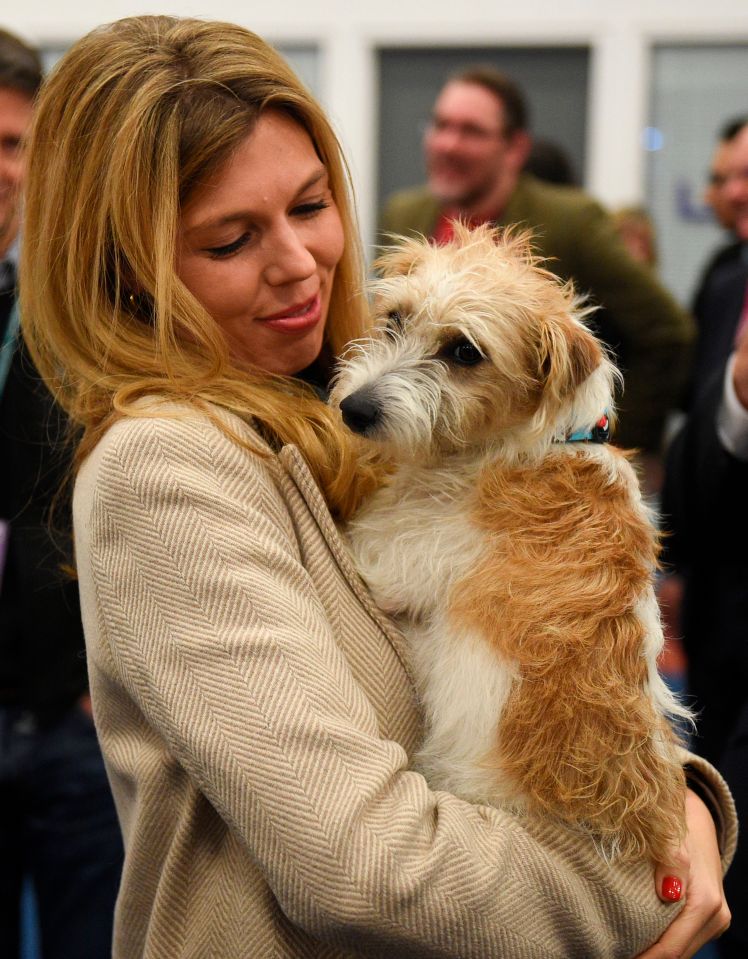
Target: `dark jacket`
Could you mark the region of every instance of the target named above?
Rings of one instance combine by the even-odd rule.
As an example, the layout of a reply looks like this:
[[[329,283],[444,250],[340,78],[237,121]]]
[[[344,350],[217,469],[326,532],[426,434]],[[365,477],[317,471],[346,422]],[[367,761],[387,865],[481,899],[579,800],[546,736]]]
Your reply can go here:
[[[717,417],[723,393],[727,361],[731,353],[748,283],[748,265],[738,246],[734,244],[721,250],[711,261],[699,289],[695,309],[699,332],[697,355],[687,420],[669,448],[662,502],[665,527],[672,533],[666,540],[666,560],[685,579],[681,627],[689,664],[689,692],[694,698],[699,720],[693,749],[718,765],[732,789],[741,823],[748,822],[748,552],[748,462],[735,458],[722,446],[717,430]],[[733,926],[720,942],[726,957],[748,955],[748,838],[743,837],[724,887],[733,913]]]
[[[0,595],[0,705],[16,705],[35,711],[41,719],[52,718],[79,697],[87,688],[84,649],[77,585],[61,567],[70,560],[69,536],[59,532],[70,525],[68,498],[64,494],[70,463],[69,448],[65,442],[67,422],[38,375],[21,340],[19,338],[0,403],[0,517],[10,523],[8,549]],[[13,297],[8,292],[0,294],[0,337],[5,333]],[[52,536],[49,513],[56,499],[53,521],[59,530]]]

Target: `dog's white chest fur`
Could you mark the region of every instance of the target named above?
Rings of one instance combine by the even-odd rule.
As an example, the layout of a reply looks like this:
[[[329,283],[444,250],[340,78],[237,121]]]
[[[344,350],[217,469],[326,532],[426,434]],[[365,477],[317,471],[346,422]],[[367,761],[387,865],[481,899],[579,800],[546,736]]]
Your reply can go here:
[[[379,491],[357,515],[347,531],[357,567],[381,608],[393,615],[405,614],[411,622],[433,614],[441,598],[446,598],[454,582],[460,579],[475,561],[481,549],[480,537],[467,518],[466,504],[471,494],[471,481],[459,482],[440,471],[414,468],[400,471],[394,483]]]
[[[481,769],[482,761],[494,745],[500,715],[516,675],[515,664],[499,660],[482,637],[449,620],[448,609],[455,589],[479,559],[485,547],[483,535],[468,519],[475,483],[474,473],[457,479],[452,472],[417,468],[401,470],[391,485],[379,491],[350,524],[348,537],[355,562],[379,606],[397,618],[408,637],[413,674],[426,716],[427,737],[414,763],[434,787],[448,790],[478,801],[516,800],[516,791],[509,786],[503,796],[497,787],[495,773]]]

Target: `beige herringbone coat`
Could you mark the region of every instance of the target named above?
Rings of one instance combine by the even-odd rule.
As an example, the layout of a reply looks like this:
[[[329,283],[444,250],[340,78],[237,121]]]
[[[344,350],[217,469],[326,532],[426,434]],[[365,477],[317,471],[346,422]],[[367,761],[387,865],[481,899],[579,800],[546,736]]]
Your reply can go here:
[[[74,491],[76,543],[95,717],[125,837],[126,861],[116,918],[114,959],[253,959],[360,956],[534,959],[632,956],[657,937],[678,909],[656,900],[650,867],[609,869],[586,841],[548,825],[529,832],[507,814],[432,792],[407,763],[419,736],[419,718],[401,638],[374,606],[357,578],[326,507],[298,452],[290,447],[265,459],[239,448],[205,418],[183,409],[181,418],[130,418],[113,425],[84,465]],[[708,770],[704,773],[724,812],[723,849],[731,856],[736,826],[721,781]]]

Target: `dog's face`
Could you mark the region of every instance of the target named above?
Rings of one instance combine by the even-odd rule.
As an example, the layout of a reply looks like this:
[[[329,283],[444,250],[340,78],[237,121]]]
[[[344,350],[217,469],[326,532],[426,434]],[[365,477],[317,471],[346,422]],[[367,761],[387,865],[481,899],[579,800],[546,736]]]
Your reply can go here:
[[[350,429],[385,444],[397,456],[438,454],[502,445],[523,448],[555,431],[573,430],[577,419],[588,417],[592,426],[610,402],[613,369],[593,335],[585,327],[573,291],[537,265],[525,237],[508,237],[486,226],[472,231],[457,225],[454,242],[438,248],[422,240],[405,240],[377,263],[383,278],[375,284],[375,330],[372,338],[352,345],[341,366],[332,395]],[[583,385],[600,369],[605,380],[585,399]]]

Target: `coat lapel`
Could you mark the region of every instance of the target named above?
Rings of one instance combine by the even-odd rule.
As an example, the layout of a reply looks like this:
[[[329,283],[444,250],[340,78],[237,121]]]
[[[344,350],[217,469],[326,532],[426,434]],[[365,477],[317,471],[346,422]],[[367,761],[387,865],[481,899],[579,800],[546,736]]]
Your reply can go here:
[[[348,552],[321,493],[302,455],[296,446],[289,444],[282,448],[278,456],[280,463],[297,488],[319,528],[341,572],[359,601],[384,634],[394,649],[409,678],[413,680],[404,638],[389,619],[375,604],[368,590],[355,569]]]

